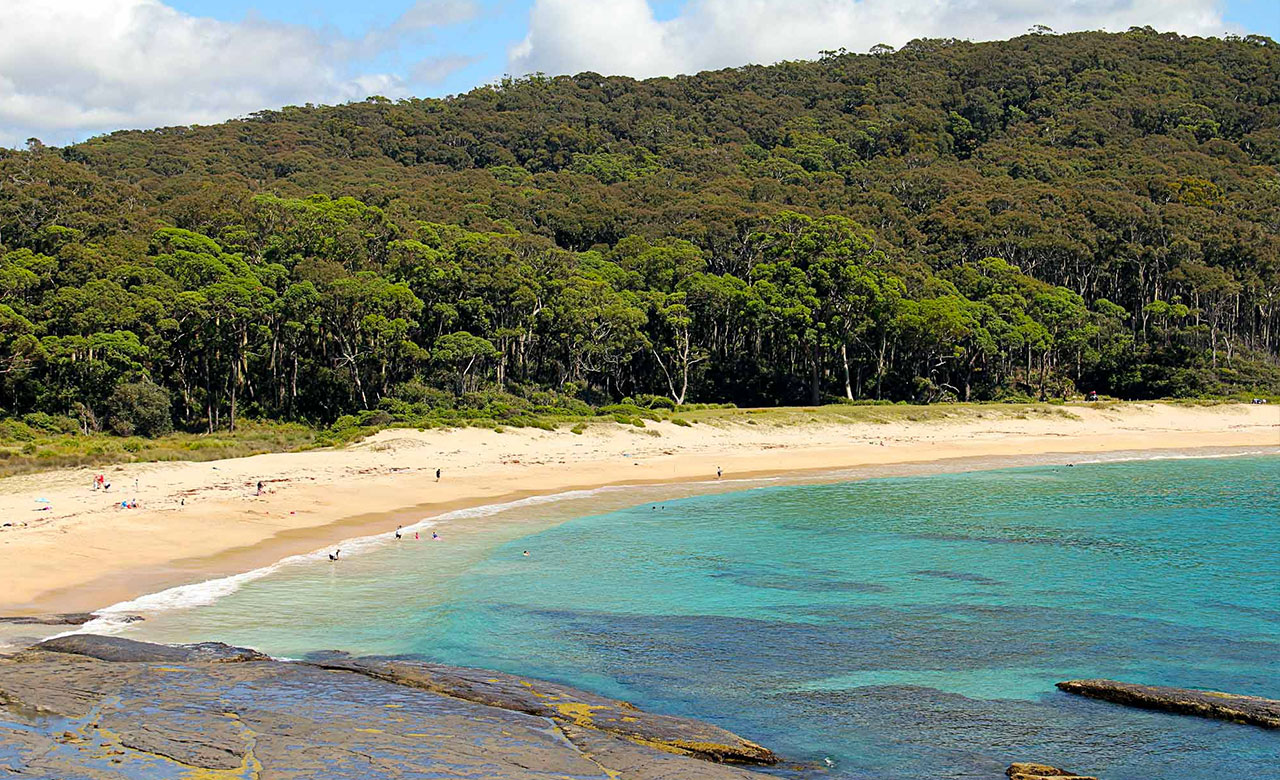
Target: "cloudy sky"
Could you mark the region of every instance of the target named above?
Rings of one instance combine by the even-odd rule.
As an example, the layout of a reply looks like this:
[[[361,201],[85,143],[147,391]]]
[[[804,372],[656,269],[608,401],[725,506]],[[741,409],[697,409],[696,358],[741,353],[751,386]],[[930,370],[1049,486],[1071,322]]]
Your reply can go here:
[[[391,97],[452,95],[506,74],[596,72],[642,77],[815,56],[824,48],[863,51],[880,42],[896,46],[916,37],[956,37],[983,41],[1016,35],[1039,23],[1060,31],[1087,29],[1122,30],[1138,24],[1195,35],[1262,34],[1280,40],[1280,0],[362,0],[0,0],[0,145],[18,146],[31,136],[58,146],[113,129],[216,122],[257,110],[291,104],[343,102],[376,94]]]

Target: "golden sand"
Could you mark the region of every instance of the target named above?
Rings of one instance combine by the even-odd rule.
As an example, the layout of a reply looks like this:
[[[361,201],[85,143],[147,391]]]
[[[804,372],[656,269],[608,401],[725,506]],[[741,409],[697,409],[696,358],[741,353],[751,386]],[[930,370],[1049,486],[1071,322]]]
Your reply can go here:
[[[912,421],[904,414],[879,422],[835,422],[832,415],[793,410],[785,414],[736,412],[688,427],[651,421],[645,429],[610,422],[591,424],[583,434],[533,429],[425,431],[387,430],[351,447],[197,463],[171,462],[66,470],[0,480],[0,515],[11,526],[0,528],[0,614],[89,610],[171,586],[244,571],[351,537],[389,531],[414,507],[414,520],[431,514],[523,496],[610,485],[706,480],[721,467],[726,478],[959,458],[1221,447],[1280,447],[1280,406],[1126,404],[1096,408],[1082,405],[1011,412],[1003,407],[959,407],[948,418]],[[92,490],[92,476],[101,470],[113,486],[107,493]],[[140,508],[122,509],[119,502],[136,498]],[[264,496],[255,495],[259,480],[268,488]]]

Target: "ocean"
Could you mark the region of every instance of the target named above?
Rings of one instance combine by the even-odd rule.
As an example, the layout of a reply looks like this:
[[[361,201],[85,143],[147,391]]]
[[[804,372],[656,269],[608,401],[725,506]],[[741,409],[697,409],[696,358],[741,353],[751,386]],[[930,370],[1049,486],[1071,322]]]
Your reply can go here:
[[[850,779],[994,778],[1013,760],[1041,761],[1113,780],[1274,776],[1280,735],[1258,728],[1131,709],[1059,693],[1053,683],[1084,676],[1280,697],[1280,456],[1264,456],[1141,459],[935,473],[795,484],[762,482],[613,489],[534,499],[407,524],[400,542],[387,536],[350,542],[337,564],[318,553],[235,578],[156,594],[116,608],[146,613],[148,620],[119,629],[127,636],[158,641],[221,640],[289,658],[328,648],[370,654],[405,654],[451,664],[497,669],[571,684],[657,711],[706,719],[772,748],[787,759],[779,775]]]

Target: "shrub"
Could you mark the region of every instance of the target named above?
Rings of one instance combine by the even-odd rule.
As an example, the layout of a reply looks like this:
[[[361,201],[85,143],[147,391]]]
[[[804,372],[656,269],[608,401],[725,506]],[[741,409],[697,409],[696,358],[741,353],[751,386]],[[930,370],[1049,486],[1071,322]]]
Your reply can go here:
[[[998,402],[1013,404],[1026,404],[1035,403],[1036,399],[1026,393],[1015,390],[1006,390],[997,394],[993,399]]]
[[[35,431],[27,424],[18,420],[8,419],[0,422],[0,440],[9,441],[31,441],[35,439],[37,435]]]
[[[80,429],[76,421],[68,417],[51,415],[41,412],[33,412],[23,416],[22,421],[30,427],[51,433],[78,433]]]
[[[676,404],[668,397],[649,394],[644,394],[636,396],[632,403],[637,406],[649,409],[658,409],[675,410]],[[625,404],[628,399],[624,399]]]
[[[117,386],[107,402],[110,426],[117,435],[153,437],[169,434],[173,429],[170,393],[156,383],[145,381],[123,383]]]
[[[600,407],[599,413],[606,414],[622,415],[627,417],[638,416],[642,411],[639,407],[632,403],[619,403],[617,404],[612,404]]]
[[[392,416],[385,410],[379,409],[377,410],[367,410],[360,413],[357,418],[359,425],[377,428],[382,428],[388,426],[394,421]]]
[[[455,404],[455,395],[436,387],[431,386],[415,379],[395,386],[391,394],[396,399],[417,406],[438,409],[446,409],[453,408]]]

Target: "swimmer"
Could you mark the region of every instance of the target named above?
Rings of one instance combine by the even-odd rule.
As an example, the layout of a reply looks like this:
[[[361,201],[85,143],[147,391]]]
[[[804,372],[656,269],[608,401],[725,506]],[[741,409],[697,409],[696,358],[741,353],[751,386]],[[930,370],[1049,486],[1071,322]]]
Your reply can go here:
[[[526,550],[521,554],[525,557],[530,557],[530,552]]]
[[[336,549],[334,553],[329,554],[329,561],[338,561],[340,553],[340,549]]]
[[[440,539],[439,534],[433,531],[432,534],[432,539],[434,540],[438,540]]]

